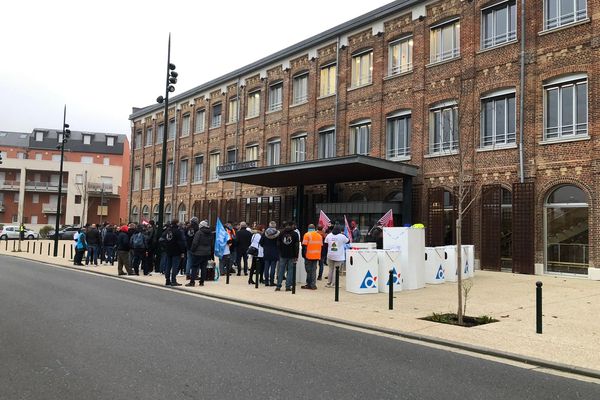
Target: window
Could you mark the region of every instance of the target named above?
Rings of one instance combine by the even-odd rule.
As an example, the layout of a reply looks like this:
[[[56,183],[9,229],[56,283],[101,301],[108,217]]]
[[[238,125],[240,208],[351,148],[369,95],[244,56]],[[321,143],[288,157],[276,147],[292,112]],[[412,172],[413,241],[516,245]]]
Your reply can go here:
[[[548,83],[545,87],[545,139],[549,140],[588,135],[588,106],[587,77],[584,75],[574,77],[569,77]]]
[[[42,160],[43,158],[43,157],[42,153],[36,153],[35,156],[35,160]]]
[[[149,218],[149,207],[148,205],[144,205],[142,208],[142,214],[143,220],[146,220],[146,222]]]
[[[482,99],[481,126],[481,147],[498,146],[515,143],[516,139],[516,110],[515,93],[498,94],[492,95],[486,98]]]
[[[228,149],[227,152],[227,156],[226,163],[229,164],[235,164],[236,162],[237,149]]]
[[[487,49],[516,39],[516,2],[512,0],[482,10],[482,48]]]
[[[352,58],[352,87],[357,87],[370,84],[372,81],[372,63],[373,55],[372,51],[368,51],[354,56]]]
[[[430,62],[433,63],[439,62],[458,57],[460,53],[460,25],[458,20],[456,20],[431,29],[430,38]]]
[[[64,138],[64,134],[61,132],[62,133],[58,133],[58,135],[57,139],[58,143],[62,143]]]
[[[395,159],[409,156],[410,154],[411,124],[411,116],[410,112],[401,112],[390,115],[387,119],[387,130],[386,155],[388,159]]]
[[[135,137],[134,148],[136,149],[140,149],[142,146],[142,132],[140,131],[136,131]],[[84,136],[84,144],[90,144],[88,139],[88,143],[86,143],[86,137],[89,138],[89,136]]]
[[[83,184],[83,174],[77,174],[75,178],[76,178],[75,181],[76,184]]]
[[[215,128],[220,126],[221,124],[222,104],[218,103],[213,105],[212,109],[211,128]]]
[[[161,173],[162,167],[160,163],[158,165],[157,163],[155,169],[154,182],[154,186],[155,188],[159,188],[160,187]]]
[[[220,154],[218,153],[213,153],[215,154],[210,154],[209,165],[209,181],[214,181],[218,180],[217,168],[218,168],[220,161]]]
[[[258,160],[258,145],[254,144],[256,145],[246,146],[245,160],[248,161],[253,161]]]
[[[321,68],[320,73],[320,87],[319,96],[323,97],[335,94],[336,90],[336,64],[331,64]]]
[[[413,39],[412,37],[406,37],[390,43],[388,56],[389,58],[389,75],[393,75],[407,72],[412,70],[412,61]]]
[[[31,218],[31,224],[38,224],[38,216],[36,215],[32,215]]]
[[[115,143],[115,137],[111,136],[107,136],[106,139],[106,145],[109,147],[113,147]],[[141,141],[141,138],[140,139]]]
[[[172,186],[174,178],[174,161],[170,159],[167,163],[166,176],[166,186]]]
[[[203,181],[203,156],[196,156],[194,160],[193,181],[195,183],[199,183]]]
[[[272,140],[268,142],[267,143],[267,165],[271,166],[274,165],[279,165],[280,163],[280,145],[281,143],[279,139],[275,139],[277,140]]]
[[[318,144],[318,154],[319,158],[328,158],[336,156],[335,139],[335,131],[333,128],[324,129],[319,131]]]
[[[370,150],[370,137],[371,123],[369,119],[365,121],[361,121],[350,126],[350,139],[349,148],[350,154],[355,154],[368,155]]]
[[[291,140],[291,162],[301,162],[306,160],[306,146],[307,134],[303,133],[294,136]]]
[[[35,134],[35,141],[40,142],[42,142],[44,137],[44,132],[40,131],[36,131]]]
[[[155,143],[157,144],[161,144],[163,142],[164,134],[164,124],[159,124],[157,130],[156,139]]]
[[[152,178],[152,169],[150,165],[146,165],[144,169],[143,181],[142,185],[144,190],[145,189],[150,189]]]
[[[236,98],[229,100],[229,104],[228,113],[229,111],[228,119],[228,123],[234,123],[238,121],[239,102],[237,98]]]
[[[145,146],[151,146],[153,143],[153,129],[151,128],[147,128],[146,131]]]
[[[199,133],[204,132],[205,128],[205,111],[206,110],[202,109],[196,112],[195,123],[195,133]]]
[[[544,28],[547,30],[555,28],[575,22],[583,20],[587,18],[587,0],[544,0]]]
[[[269,87],[269,111],[277,111],[282,109],[283,97],[283,82],[278,83],[274,84]]]
[[[458,147],[458,110],[455,102],[450,102],[438,106],[437,108],[432,108],[430,111],[430,153],[435,154],[450,151],[455,151]]]
[[[139,190],[140,186],[140,180],[141,170],[138,166],[138,168],[135,168],[134,172],[133,181],[133,190]]]
[[[53,154],[52,157],[52,161],[55,162],[60,162],[61,158],[60,154]]]
[[[35,193],[33,194],[32,195],[32,203],[34,204],[38,204],[39,202],[39,194]]]
[[[307,73],[294,77],[293,82],[293,104],[298,104],[306,102],[308,98],[308,73]]]
[[[188,179],[188,159],[182,159],[181,161],[180,159],[179,172],[179,185],[183,185],[187,183]]]
[[[260,111],[260,91],[254,91],[248,95],[247,116],[249,118],[255,117],[259,115]]]
[[[181,137],[184,137],[189,136],[190,132],[190,116],[191,115],[187,114],[182,117],[181,130]]]
[[[82,202],[82,195],[75,195],[74,202],[76,204],[81,204]]]
[[[20,194],[19,192],[15,192],[14,195],[14,203],[19,203],[20,199]]]
[[[77,226],[81,225],[81,216],[73,216],[73,225]]]
[[[26,153],[22,152],[17,152],[17,159],[26,159],[27,157],[26,158]]]
[[[110,165],[110,158],[108,157],[104,157],[103,160],[103,165],[106,166]]]
[[[174,119],[170,119],[168,122],[168,136],[167,140],[174,140],[176,135],[176,120]]]
[[[93,164],[93,157],[91,156],[82,156],[81,159],[81,163],[84,164]],[[60,155],[59,157],[59,162],[60,160]]]

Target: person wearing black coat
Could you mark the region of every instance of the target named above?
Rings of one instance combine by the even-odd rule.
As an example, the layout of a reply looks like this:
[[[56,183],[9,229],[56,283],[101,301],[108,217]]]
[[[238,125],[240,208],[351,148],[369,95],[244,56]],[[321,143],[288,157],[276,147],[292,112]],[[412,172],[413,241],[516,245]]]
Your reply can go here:
[[[236,264],[238,267],[237,275],[240,276],[241,274],[241,262],[243,259],[244,267],[244,275],[248,275],[248,256],[247,252],[250,245],[252,239],[252,235],[251,231],[247,227],[246,222],[240,222],[240,228],[237,233],[236,237],[237,239],[237,243]]]
[[[183,231],[179,227],[179,221],[175,219],[167,226],[159,240],[164,246],[166,257],[165,269],[164,272],[167,286],[182,286],[176,280],[180,260],[184,258],[186,249],[185,244],[185,239]]]
[[[190,282],[185,286],[195,286],[195,281],[198,276],[198,272],[200,271],[200,276],[199,285],[203,287],[206,277],[206,268],[209,260],[214,259],[214,235],[209,226],[208,221],[204,220],[200,222],[198,230],[194,236],[190,249],[192,256],[192,262]]]
[[[123,226],[119,229],[119,233],[117,237],[117,261],[118,275],[123,275],[127,274],[132,275],[133,271],[130,265],[129,250],[130,252],[130,239],[128,233],[128,226]],[[126,274],[123,270],[124,266],[126,270]]]
[[[86,260],[85,264],[87,265],[91,262],[97,266],[98,264],[98,258],[101,241],[100,233],[97,228],[95,224],[92,224],[87,231],[86,235],[88,246],[88,251],[86,256]]]
[[[115,247],[117,243],[117,235],[112,227],[108,227],[104,236],[103,242],[103,246],[105,250],[107,262],[114,266],[115,254]]]

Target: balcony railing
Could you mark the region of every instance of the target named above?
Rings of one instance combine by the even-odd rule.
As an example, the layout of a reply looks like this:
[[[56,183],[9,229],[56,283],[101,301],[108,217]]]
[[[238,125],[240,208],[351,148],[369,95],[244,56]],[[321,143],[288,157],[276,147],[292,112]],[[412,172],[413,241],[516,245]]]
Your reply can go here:
[[[113,191],[113,186],[112,184],[100,183],[88,183],[88,192],[95,192],[99,193],[103,192],[108,193],[112,193]]]
[[[14,181],[6,180],[1,182],[0,183],[0,188],[4,190],[19,190],[20,186],[20,182],[18,181]]]
[[[5,212],[5,207],[4,202],[0,202],[0,212]]]
[[[220,166],[217,167],[217,174],[220,174],[226,172],[236,171],[254,168],[258,168],[258,163],[257,159],[252,161],[248,161],[239,163],[232,163]]]
[[[42,206],[42,212],[46,214],[57,214],[58,208],[57,204],[55,203],[43,203]],[[61,204],[61,214],[64,210],[64,208]]]
[[[29,191],[41,191],[58,192],[58,182],[50,182],[30,181],[26,181],[25,189]],[[67,189],[67,184],[63,181],[63,190]]]

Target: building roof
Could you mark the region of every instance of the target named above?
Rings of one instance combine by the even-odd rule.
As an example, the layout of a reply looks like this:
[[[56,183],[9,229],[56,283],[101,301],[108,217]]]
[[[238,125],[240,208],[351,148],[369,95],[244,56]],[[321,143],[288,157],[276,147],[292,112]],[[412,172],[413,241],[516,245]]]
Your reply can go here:
[[[279,61],[283,61],[286,58],[297,55],[301,52],[337,39],[337,37],[354,31],[376,21],[390,16],[406,10],[413,5],[427,2],[424,0],[397,0],[325,31],[247,65],[182,93],[171,98],[171,101],[175,102],[187,99],[206,91],[229,83],[238,78],[271,66]],[[134,107],[129,119],[132,120],[153,112],[163,109],[163,105],[159,103],[140,108]]]
[[[28,147],[30,134],[29,133],[15,132],[0,131],[0,146],[9,147]]]

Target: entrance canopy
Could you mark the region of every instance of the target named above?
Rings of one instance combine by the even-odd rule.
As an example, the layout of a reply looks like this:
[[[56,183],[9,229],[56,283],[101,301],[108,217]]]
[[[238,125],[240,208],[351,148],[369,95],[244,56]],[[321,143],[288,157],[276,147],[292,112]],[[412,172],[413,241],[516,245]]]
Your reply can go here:
[[[322,159],[264,167],[257,167],[256,161],[233,164],[223,166],[218,168],[218,175],[220,179],[266,187],[277,187],[304,186],[321,184],[389,179],[396,179],[404,177],[413,177],[417,175],[417,167],[407,164],[361,155],[348,156]]]

